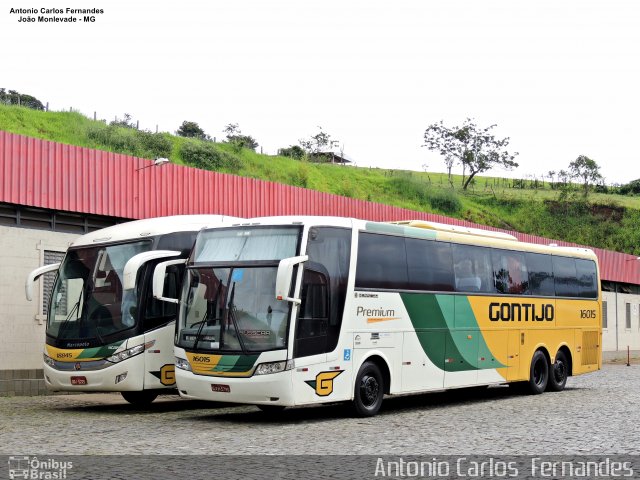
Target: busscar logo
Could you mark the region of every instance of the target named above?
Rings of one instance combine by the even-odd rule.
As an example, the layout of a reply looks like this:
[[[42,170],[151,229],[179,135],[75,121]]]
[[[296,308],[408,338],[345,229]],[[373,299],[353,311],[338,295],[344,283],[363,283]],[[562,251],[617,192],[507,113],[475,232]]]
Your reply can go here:
[[[341,370],[337,371],[327,371],[318,373],[318,374],[314,380],[305,381],[310,387],[314,389],[317,395],[322,397],[330,395],[333,391],[333,382],[335,378],[341,374],[345,370]]]

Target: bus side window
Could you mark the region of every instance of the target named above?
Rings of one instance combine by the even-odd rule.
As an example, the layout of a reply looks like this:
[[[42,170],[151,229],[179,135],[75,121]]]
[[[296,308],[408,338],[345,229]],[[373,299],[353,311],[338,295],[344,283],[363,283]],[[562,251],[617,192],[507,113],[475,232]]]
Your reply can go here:
[[[529,295],[554,296],[555,294],[552,259],[551,255],[535,253],[527,253],[526,257],[529,279]]]
[[[579,296],[579,292],[578,283],[576,275],[576,262],[574,258],[554,256],[552,257],[554,277],[555,290],[556,296],[571,297],[575,297]]]
[[[596,282],[596,269],[595,264],[592,260],[580,259],[575,259],[576,265],[578,288],[578,296],[589,298],[596,298],[598,289]]]
[[[492,277],[491,257],[489,249],[485,248],[458,244],[453,244],[453,256],[456,291],[469,293],[476,292],[494,293],[494,283]]]
[[[529,278],[524,254],[517,252],[506,250],[492,250],[493,274],[496,291],[499,293],[512,294],[528,294],[529,286]]]
[[[446,242],[438,242],[431,240],[426,240],[407,238],[405,240],[408,264],[408,270],[409,288],[412,290],[435,291],[455,291],[455,286],[452,264],[452,259],[451,244]]]
[[[409,288],[407,269],[407,261],[404,238],[386,235],[360,232],[360,237],[356,270],[356,288],[400,290]]]

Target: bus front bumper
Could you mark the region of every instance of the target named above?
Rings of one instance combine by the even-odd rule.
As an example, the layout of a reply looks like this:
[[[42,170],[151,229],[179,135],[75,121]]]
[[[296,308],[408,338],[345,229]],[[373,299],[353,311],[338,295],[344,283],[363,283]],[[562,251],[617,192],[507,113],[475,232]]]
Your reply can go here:
[[[263,405],[294,406],[294,401],[292,386],[292,370],[276,373],[242,378],[222,376],[197,375],[191,372],[176,368],[176,379],[179,392],[181,396],[186,398],[222,402]]]
[[[43,366],[46,387],[51,390],[56,391],[95,392],[101,391],[106,392],[137,391],[143,390],[145,369],[144,356],[140,354],[99,370],[90,370],[81,362],[69,362],[69,369],[62,370],[54,368],[45,362]]]

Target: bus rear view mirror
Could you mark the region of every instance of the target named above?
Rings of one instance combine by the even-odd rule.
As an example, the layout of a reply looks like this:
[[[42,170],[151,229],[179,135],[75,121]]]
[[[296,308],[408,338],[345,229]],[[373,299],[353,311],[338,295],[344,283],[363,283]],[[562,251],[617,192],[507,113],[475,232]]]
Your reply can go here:
[[[160,263],[155,267],[152,286],[153,290],[153,297],[159,300],[172,303],[179,303],[179,300],[175,298],[163,297],[164,291],[166,269],[170,266],[186,263],[187,259],[180,259],[176,260],[171,260]]]
[[[154,250],[140,253],[130,258],[125,265],[123,272],[123,290],[131,290],[135,288],[138,271],[148,261],[161,258],[172,257],[178,256],[181,252],[177,251],[163,250]]]
[[[292,303],[300,304],[301,300],[297,298],[292,298],[288,296],[290,291],[294,265],[295,266],[308,260],[308,255],[293,257],[282,259],[279,263],[277,272],[275,294],[276,300],[294,302]]]
[[[39,277],[47,273],[58,270],[60,263],[54,263],[56,264],[47,265],[36,269],[30,272],[26,280],[25,287],[25,293],[27,301],[32,301],[33,297],[33,290],[35,282]]]

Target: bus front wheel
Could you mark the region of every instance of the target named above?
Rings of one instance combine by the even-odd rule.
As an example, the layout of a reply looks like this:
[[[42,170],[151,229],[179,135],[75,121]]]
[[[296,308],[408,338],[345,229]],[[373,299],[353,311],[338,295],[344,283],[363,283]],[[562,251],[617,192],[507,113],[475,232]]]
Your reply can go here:
[[[549,380],[547,386],[547,390],[550,391],[558,392],[563,390],[566,384],[569,370],[569,364],[566,356],[563,351],[558,351],[556,355],[554,364],[550,367]]]
[[[121,392],[122,397],[131,404],[139,406],[147,405],[151,403],[155,400],[158,395],[158,393],[152,391],[146,390],[140,391],[125,391]]]
[[[356,378],[353,404],[355,412],[358,416],[365,417],[375,415],[380,409],[383,399],[385,387],[382,374],[379,368],[375,363],[369,362],[365,362],[361,367]]]
[[[543,352],[538,350],[533,356],[530,368],[530,377],[527,386],[530,394],[540,394],[544,392],[547,386],[549,379],[549,366],[546,357]]]

